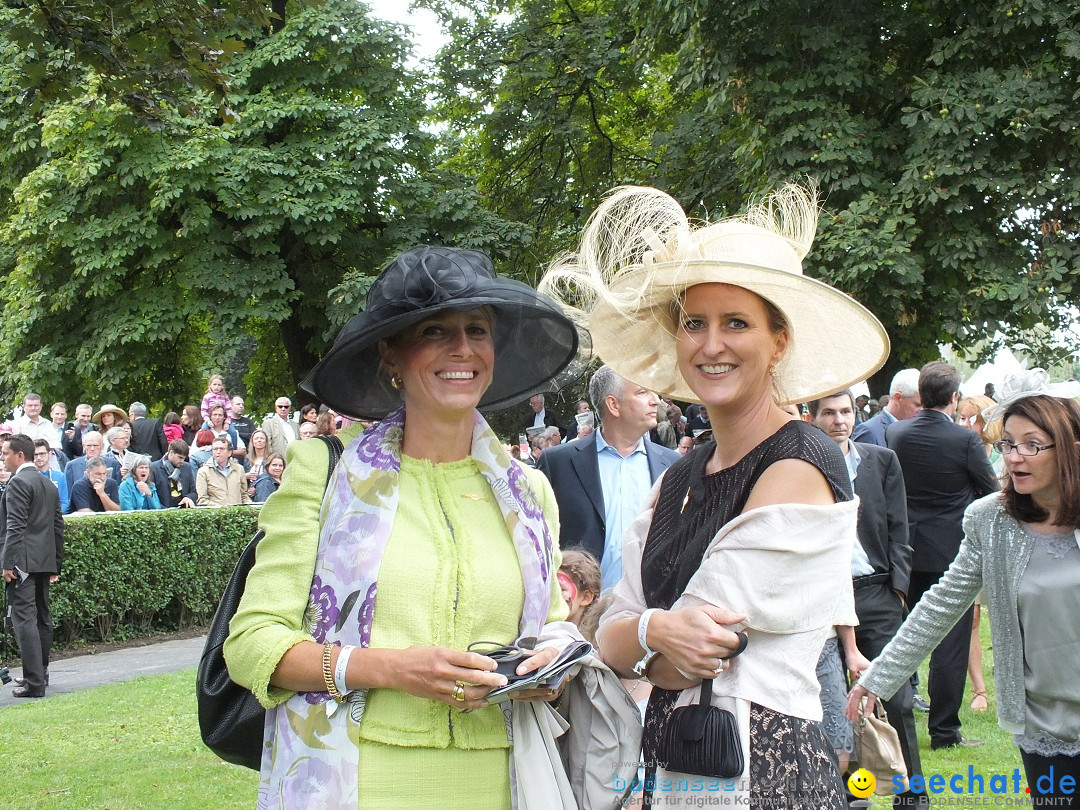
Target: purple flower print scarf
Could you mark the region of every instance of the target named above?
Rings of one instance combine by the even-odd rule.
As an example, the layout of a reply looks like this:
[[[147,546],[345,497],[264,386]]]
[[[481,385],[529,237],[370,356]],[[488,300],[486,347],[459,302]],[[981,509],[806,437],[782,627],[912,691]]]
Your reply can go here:
[[[315,641],[368,647],[376,604],[378,573],[397,509],[405,411],[403,407],[348,444],[332,477],[322,503],[319,544],[305,622]],[[258,808],[358,808],[359,726],[365,708],[366,692],[356,691],[341,707],[325,693],[299,693],[267,713]],[[548,616],[552,576],[553,542],[537,498],[520,466],[512,461],[479,412],[475,412],[471,454],[496,497],[518,555],[526,595],[519,625],[520,636],[538,636]]]

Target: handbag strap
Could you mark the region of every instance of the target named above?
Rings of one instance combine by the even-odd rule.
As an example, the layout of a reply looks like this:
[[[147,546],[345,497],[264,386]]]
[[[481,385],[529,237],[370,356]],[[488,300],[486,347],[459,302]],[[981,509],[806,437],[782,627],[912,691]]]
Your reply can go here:
[[[706,706],[711,705],[713,679],[702,679],[699,700],[699,705]]]
[[[327,486],[344,450],[342,442],[336,435],[320,435],[316,437],[322,439],[328,448],[329,456],[329,460],[327,476]]]

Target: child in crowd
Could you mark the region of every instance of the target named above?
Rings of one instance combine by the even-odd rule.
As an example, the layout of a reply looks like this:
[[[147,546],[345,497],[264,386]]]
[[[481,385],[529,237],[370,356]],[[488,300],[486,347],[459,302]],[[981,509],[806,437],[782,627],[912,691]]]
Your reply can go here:
[[[209,425],[210,410],[216,405],[221,405],[225,408],[226,420],[232,420],[232,410],[231,399],[225,389],[223,378],[219,374],[214,374],[209,378],[208,389],[203,398],[200,411],[205,423]]]
[[[177,439],[183,439],[184,429],[179,415],[176,411],[171,411],[166,414],[163,424],[163,431],[169,443]]]
[[[561,566],[557,575],[562,591],[562,595],[569,608],[568,621],[581,627],[590,613],[594,612],[601,589],[602,578],[599,563],[593,555],[580,549],[571,549],[564,552]]]

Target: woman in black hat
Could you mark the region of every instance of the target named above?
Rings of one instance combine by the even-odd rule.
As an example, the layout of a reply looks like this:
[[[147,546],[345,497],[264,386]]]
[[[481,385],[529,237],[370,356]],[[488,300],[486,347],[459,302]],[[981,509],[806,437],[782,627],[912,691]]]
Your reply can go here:
[[[358,427],[343,432],[344,452],[325,489],[328,451],[323,442],[293,443],[282,485],[263,507],[259,522],[265,533],[225,650],[232,677],[255,693],[269,709],[258,806],[428,806],[511,807],[512,799],[508,732],[503,710],[483,700],[490,689],[506,682],[491,658],[466,650],[473,641],[527,644],[549,622],[567,617],[556,577],[560,560],[554,496],[543,476],[511,460],[476,408],[514,404],[564,369],[577,354],[578,332],[555,304],[522,283],[496,277],[487,256],[473,251],[425,246],[409,251],[385,268],[370,290],[365,311],[351,320],[302,386],[341,415],[382,421],[360,434]],[[531,672],[555,656],[546,648],[529,657],[516,671]],[[553,693],[538,689],[523,697],[550,700]]]

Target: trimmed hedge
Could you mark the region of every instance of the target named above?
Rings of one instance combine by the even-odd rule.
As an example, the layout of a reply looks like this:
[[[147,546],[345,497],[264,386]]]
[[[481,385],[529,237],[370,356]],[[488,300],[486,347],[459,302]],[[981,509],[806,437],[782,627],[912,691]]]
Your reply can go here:
[[[65,519],[65,553],[60,580],[51,587],[51,609],[58,641],[68,643],[79,640],[109,641],[208,624],[239,555],[256,530],[258,509],[248,506],[125,512]]]

